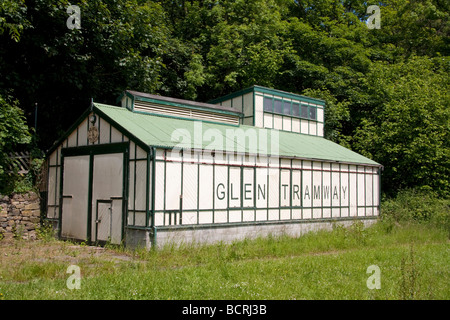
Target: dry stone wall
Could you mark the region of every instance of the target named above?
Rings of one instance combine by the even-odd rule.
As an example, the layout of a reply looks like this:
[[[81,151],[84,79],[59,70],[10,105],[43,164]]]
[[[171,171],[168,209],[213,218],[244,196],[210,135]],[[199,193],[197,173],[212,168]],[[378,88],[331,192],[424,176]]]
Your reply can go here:
[[[22,194],[14,194],[10,196],[6,196],[0,195],[0,239],[5,238],[5,239],[12,238],[30,239],[31,240],[36,239],[36,229],[39,225],[40,219],[40,200],[38,195],[34,191]]]

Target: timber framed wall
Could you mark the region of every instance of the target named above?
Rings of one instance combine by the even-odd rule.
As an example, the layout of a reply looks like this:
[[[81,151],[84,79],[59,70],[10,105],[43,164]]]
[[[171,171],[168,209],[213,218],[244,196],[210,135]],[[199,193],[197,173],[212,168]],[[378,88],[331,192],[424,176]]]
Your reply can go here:
[[[284,232],[288,228],[292,235],[312,225],[318,226],[337,221],[345,223],[355,220],[373,221],[380,215],[380,193],[381,165],[323,138],[324,107],[320,101],[303,97],[303,101],[294,99],[296,95],[260,88],[253,93],[244,91],[227,101],[234,101],[233,105],[221,107],[232,118],[247,122],[251,118],[252,126],[213,122],[147,113],[134,109],[136,96],[123,95],[122,100],[123,108],[94,103],[48,152],[47,217],[59,231],[60,236],[95,242],[110,239],[114,243],[124,242],[128,245],[149,247],[176,240],[176,235],[183,241],[211,241],[245,237],[246,231],[256,235]],[[276,113],[264,111],[264,99],[270,100],[273,109],[279,96],[291,114],[295,104],[301,114],[303,105],[307,106],[306,113],[314,107],[313,115],[304,128],[307,132],[302,135],[302,119],[294,117],[281,118],[282,127],[279,135],[275,119]],[[99,192],[98,185],[109,191],[108,180],[102,181],[100,172],[107,176],[112,169],[124,178],[116,181],[122,190]],[[109,234],[101,224],[101,215],[108,211],[112,212],[108,221],[111,227]],[[78,201],[78,214],[68,210],[71,196],[85,199]],[[194,138],[180,147],[180,136]],[[72,219],[74,226],[64,225],[65,217]],[[213,144],[208,133],[223,141]],[[67,194],[64,190],[82,190],[80,194]],[[266,126],[265,122],[269,114],[273,126]],[[170,98],[163,98],[164,103],[176,103]],[[243,108],[235,113],[228,110],[236,107]],[[108,156],[111,156],[111,170],[106,170],[109,165]],[[96,164],[103,166],[102,170],[94,168]]]
[[[373,166],[294,159],[286,159],[275,157],[226,154],[222,157],[213,157],[209,151],[205,154],[190,150],[174,154],[169,150],[158,149],[156,153],[156,189],[154,217],[154,226],[158,228],[170,228],[174,226],[207,226],[221,224],[234,224],[258,222],[291,221],[311,221],[319,219],[334,219],[375,218],[379,213],[380,172],[378,168]]]

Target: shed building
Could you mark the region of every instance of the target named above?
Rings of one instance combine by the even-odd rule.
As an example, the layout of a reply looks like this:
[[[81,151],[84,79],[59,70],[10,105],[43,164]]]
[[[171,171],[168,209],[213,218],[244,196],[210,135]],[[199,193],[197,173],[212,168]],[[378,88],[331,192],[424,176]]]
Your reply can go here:
[[[149,247],[170,242],[213,242],[284,233],[297,236],[306,231],[327,226],[336,221],[347,223],[356,219],[370,222],[378,217],[380,210],[380,183],[381,165],[365,157],[323,138],[325,101],[259,86],[254,86],[206,103],[177,99],[126,90],[119,98],[120,106],[93,103],[65,134],[48,152],[47,220],[52,221],[60,237],[100,243],[104,242]]]

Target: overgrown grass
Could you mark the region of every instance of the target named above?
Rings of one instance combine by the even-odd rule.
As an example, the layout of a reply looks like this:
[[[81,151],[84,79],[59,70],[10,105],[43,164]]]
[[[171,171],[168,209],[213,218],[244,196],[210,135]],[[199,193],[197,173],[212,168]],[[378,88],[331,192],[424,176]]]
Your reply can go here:
[[[397,213],[393,203],[385,202],[383,217],[374,225],[364,228],[361,222],[356,221],[349,227],[337,225],[330,231],[317,231],[295,239],[287,236],[261,238],[234,242],[230,244],[165,246],[158,250],[147,251],[143,250],[130,251],[122,248],[95,250],[89,247],[52,240],[37,242],[15,242],[7,247],[0,245],[0,298],[7,299],[446,299],[450,298],[450,278],[449,233],[444,224],[432,223],[435,212],[449,216],[448,203],[435,208],[426,219],[418,219],[411,206],[406,212],[410,218],[397,215],[392,217],[390,211]],[[65,284],[70,275],[65,272],[70,264],[77,264],[81,270],[81,290],[69,290]],[[369,289],[366,284],[368,277],[367,268],[373,264],[380,268],[381,289]]]

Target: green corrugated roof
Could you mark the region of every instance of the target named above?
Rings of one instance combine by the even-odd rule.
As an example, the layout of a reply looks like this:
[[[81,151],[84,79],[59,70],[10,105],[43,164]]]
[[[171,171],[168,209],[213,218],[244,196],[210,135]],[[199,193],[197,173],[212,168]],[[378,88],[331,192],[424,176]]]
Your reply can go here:
[[[95,103],[95,109],[119,126],[133,137],[148,146],[171,148],[178,146],[188,148],[198,148],[231,151],[278,155],[282,157],[309,159],[315,159],[348,163],[355,163],[382,166],[376,162],[324,138],[320,137],[243,125],[237,126],[222,124],[202,122],[197,120],[188,120],[164,116],[136,113],[124,108]],[[249,137],[256,137],[257,148]],[[247,135],[246,141],[239,140],[243,135]],[[271,148],[273,139],[275,148]]]

